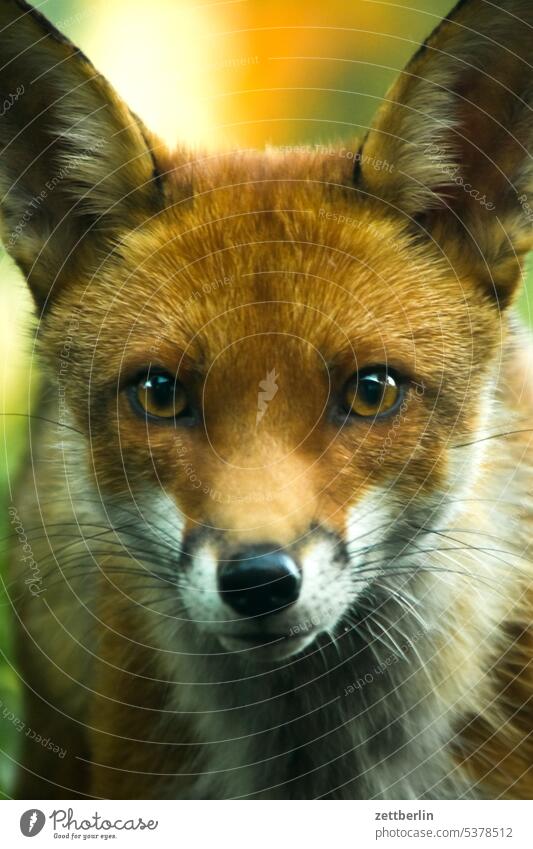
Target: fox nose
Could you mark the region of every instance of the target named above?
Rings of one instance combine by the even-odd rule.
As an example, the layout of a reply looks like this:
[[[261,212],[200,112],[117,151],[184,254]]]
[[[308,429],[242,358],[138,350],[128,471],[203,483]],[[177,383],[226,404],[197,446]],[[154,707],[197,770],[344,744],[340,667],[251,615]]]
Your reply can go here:
[[[269,546],[257,546],[238,552],[219,567],[218,586],[223,601],[241,615],[250,616],[263,616],[277,612],[293,604],[298,599],[302,581],[301,573],[292,557],[280,550],[276,551]]]

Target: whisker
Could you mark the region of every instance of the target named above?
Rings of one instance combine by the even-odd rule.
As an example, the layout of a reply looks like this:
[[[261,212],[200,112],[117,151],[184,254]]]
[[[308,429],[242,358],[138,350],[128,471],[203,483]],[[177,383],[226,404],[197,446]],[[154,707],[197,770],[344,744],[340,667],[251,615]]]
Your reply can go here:
[[[470,441],[450,446],[451,449],[454,449],[467,447],[487,441],[494,439],[502,438],[514,435],[533,432],[533,428],[525,428],[523,429],[512,430],[500,433],[493,434]]]
[[[71,425],[55,420],[35,414],[6,412],[2,412],[0,415],[8,417],[20,417],[30,419],[34,419],[58,426],[74,432],[79,435],[84,436],[86,435],[80,430]]]

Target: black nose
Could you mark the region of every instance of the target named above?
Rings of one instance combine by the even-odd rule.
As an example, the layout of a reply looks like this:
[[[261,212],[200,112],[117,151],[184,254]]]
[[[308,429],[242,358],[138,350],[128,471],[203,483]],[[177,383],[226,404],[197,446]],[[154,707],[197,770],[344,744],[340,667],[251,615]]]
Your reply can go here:
[[[275,613],[292,604],[297,600],[302,582],[301,574],[294,560],[286,552],[272,550],[275,546],[257,546],[239,552],[230,559],[222,563],[219,570],[219,591],[224,602],[240,614],[248,616],[257,616]]]

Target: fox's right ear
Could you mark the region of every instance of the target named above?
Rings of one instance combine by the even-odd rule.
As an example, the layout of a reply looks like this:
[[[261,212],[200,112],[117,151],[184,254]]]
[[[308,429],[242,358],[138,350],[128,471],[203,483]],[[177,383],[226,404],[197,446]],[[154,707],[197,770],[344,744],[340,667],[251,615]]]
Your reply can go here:
[[[533,73],[531,62],[533,41],[533,0],[461,0],[415,55],[388,94],[362,147],[355,175],[355,186],[386,203],[389,214],[398,214],[437,242],[454,265],[482,282],[503,307],[516,291],[524,256],[533,246]]]
[[[37,305],[42,311],[67,279],[96,263],[98,252],[111,246],[120,232],[136,226],[142,219],[157,212],[160,202],[157,169],[148,136],[141,124],[84,56],[32,7],[21,0],[0,0],[0,146],[0,181],[2,237],[6,248],[24,272]]]

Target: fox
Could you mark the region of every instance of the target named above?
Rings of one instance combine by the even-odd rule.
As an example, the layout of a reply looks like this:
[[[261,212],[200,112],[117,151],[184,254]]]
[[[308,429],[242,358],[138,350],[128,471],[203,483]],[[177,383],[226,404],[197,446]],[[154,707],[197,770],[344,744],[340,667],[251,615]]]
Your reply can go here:
[[[25,736],[17,756],[16,798],[121,799],[532,799],[533,790],[532,344],[516,304],[533,238],[530,210],[533,76],[529,62],[533,14],[530,0],[462,0],[439,24],[396,79],[363,138],[292,149],[171,149],[134,114],[84,55],[25,0],[0,0],[0,74],[6,109],[0,120],[1,234],[6,249],[26,279],[36,308],[31,342],[43,376],[31,413],[31,445],[12,498],[9,588],[26,725],[65,754],[60,758]]]

